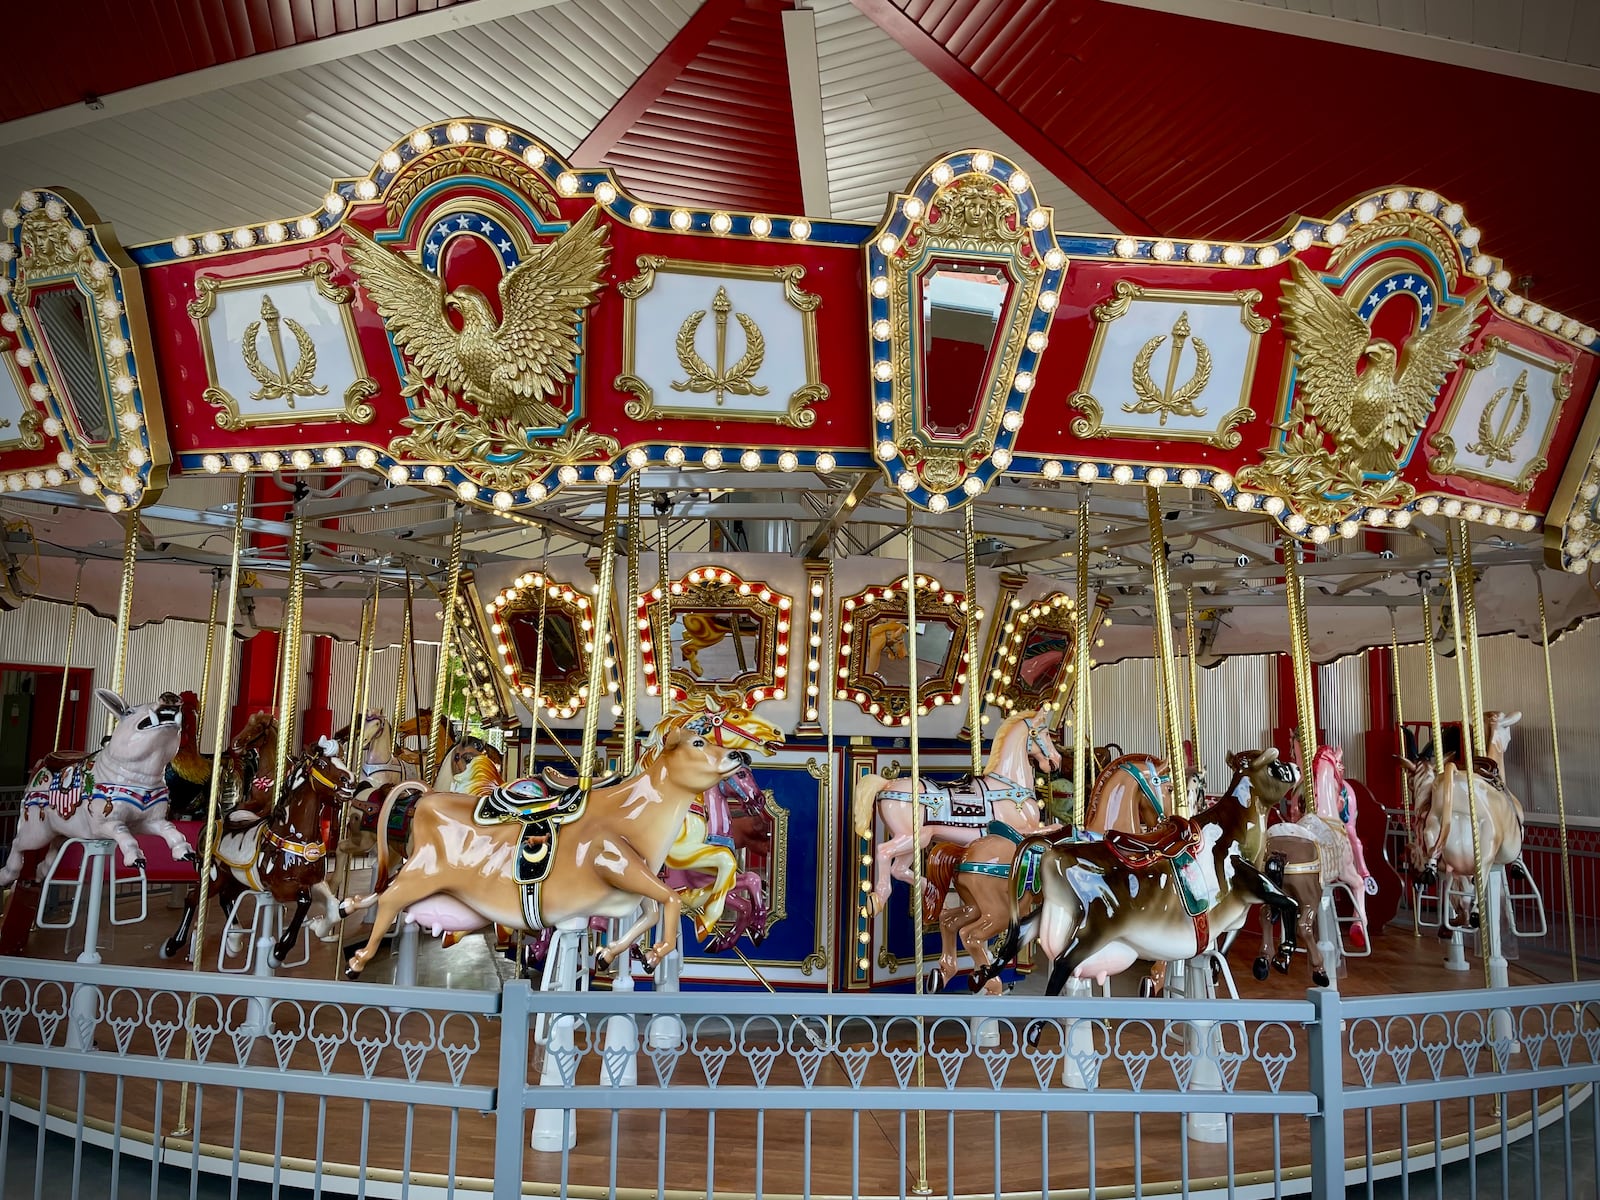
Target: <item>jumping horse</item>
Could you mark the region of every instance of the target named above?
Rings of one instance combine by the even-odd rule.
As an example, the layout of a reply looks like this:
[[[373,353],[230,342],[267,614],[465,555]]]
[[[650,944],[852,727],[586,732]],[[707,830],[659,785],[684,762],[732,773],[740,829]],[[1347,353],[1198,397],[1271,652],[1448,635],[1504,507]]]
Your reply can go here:
[[[1060,770],[1062,756],[1049,737],[1048,720],[1033,713],[1016,713],[1006,719],[995,734],[984,774],[943,785],[917,779],[904,784],[869,773],[856,783],[853,796],[853,825],[858,838],[871,838],[874,814],[881,814],[888,835],[875,849],[876,873],[870,901],[873,913],[881,912],[890,895],[891,876],[913,885],[912,858],[935,839],[967,846],[985,835],[992,821],[1015,827],[1024,820],[1022,804],[1035,801],[1034,763],[1048,771]],[[913,837],[912,799],[924,806],[919,837]],[[918,899],[926,903],[929,884],[924,880],[925,896]]]
[[[311,921],[311,932],[322,941],[335,941],[341,917],[338,902],[327,880],[329,857],[323,829],[351,794],[357,781],[337,756],[337,746],[325,740],[317,748],[291,760],[285,782],[275,803],[263,814],[241,805],[218,817],[214,872],[223,913],[231,920],[246,892],[263,893],[282,905],[293,905],[292,914],[270,956],[273,967],[281,966],[295,946],[313,901],[322,909]],[[198,904],[198,889],[191,889],[179,927],[161,948],[161,957],[172,958],[189,942]]]

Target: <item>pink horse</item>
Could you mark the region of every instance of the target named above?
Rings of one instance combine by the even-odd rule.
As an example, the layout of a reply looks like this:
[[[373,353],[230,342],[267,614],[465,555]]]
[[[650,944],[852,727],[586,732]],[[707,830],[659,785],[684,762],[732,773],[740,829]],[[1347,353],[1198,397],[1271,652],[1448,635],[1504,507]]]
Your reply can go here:
[[[1362,881],[1362,890],[1369,895],[1376,895],[1378,888],[1365,861],[1363,846],[1356,829],[1357,799],[1344,774],[1342,747],[1326,745],[1318,748],[1313,773],[1316,810],[1319,816],[1342,823],[1349,837],[1355,868]]]

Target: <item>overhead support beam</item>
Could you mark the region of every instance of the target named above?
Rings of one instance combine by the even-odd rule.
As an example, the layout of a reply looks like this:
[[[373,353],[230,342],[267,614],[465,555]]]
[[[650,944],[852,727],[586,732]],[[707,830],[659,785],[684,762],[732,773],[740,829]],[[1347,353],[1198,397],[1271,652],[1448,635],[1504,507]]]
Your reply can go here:
[[[180,100],[185,100],[293,71],[496,21],[552,6],[563,0],[476,0],[381,22],[368,27],[262,53],[98,97],[102,105],[96,110],[81,102],[0,124],[0,145],[14,144]]]
[[[1251,0],[1110,0],[1126,6],[1232,24],[1421,59],[1590,92],[1600,92],[1599,68],[1360,21],[1283,8]],[[1556,4],[1551,12],[1563,11]]]
[[[931,36],[891,0],[852,0],[852,4],[978,111],[1122,233],[1148,234],[1157,232],[1145,218],[1137,214],[965,64]],[[1064,46],[1054,48],[1063,61],[1069,61],[1074,47]]]
[[[830,544],[841,525],[874,487],[881,474],[875,470],[869,470],[861,473],[852,487],[840,500],[831,514],[814,529],[802,542],[797,556],[804,559],[818,558]]]
[[[831,196],[828,176],[815,14],[811,9],[800,8],[782,12],[783,28],[804,211],[811,218],[832,219]]]

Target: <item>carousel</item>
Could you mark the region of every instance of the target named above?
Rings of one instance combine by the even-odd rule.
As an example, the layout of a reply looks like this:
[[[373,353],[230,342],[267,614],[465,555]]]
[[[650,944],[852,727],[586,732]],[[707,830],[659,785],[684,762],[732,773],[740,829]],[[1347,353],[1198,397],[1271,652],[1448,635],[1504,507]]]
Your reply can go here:
[[[1595,330],[1523,299],[1458,202],[1419,187],[1382,187],[1250,244],[1068,234],[1020,166],[978,147],[943,154],[887,201],[876,226],[636,200],[611,172],[563,161],[531,132],[466,117],[405,131],[363,177],[335,181],[308,211],[125,249],[82,196],[39,187],[0,213],[0,466],[13,613],[71,601],[43,754],[19,779],[0,967],[8,1127],[73,1125],[43,1050],[127,1056],[147,1037],[199,1068],[229,1038],[251,1042],[236,1069],[291,1072],[324,1054],[316,1020],[394,1022],[364,1071],[388,1102],[432,1079],[400,1036],[415,988],[454,988],[428,1026],[454,1088],[504,1087],[507,1054],[544,1096],[650,1083],[661,1118],[532,1103],[520,1137],[461,1121],[378,1134],[357,1091],[237,1109],[179,1072],[79,1094],[76,1128],[205,1170],[312,1171],[285,1127],[316,1125],[315,1177],[326,1188],[488,1186],[509,1170],[540,1194],[771,1192],[784,1154],[787,1194],[1003,1193],[1311,1185],[1320,1166],[1270,1111],[1058,1118],[1077,1151],[1001,1164],[998,1147],[1049,1107],[1017,1073],[993,1075],[995,1158],[956,1156],[955,1115],[900,1114],[899,1155],[872,1152],[858,1112],[825,1104],[791,1124],[743,1110],[668,1137],[673,1055],[702,1035],[692,1012],[807,1012],[767,1050],[738,1034],[745,1072],[823,1091],[925,1085],[954,1053],[1024,1055],[1064,1095],[1138,1094],[1152,1058],[1173,1062],[1182,1088],[1233,1094],[1239,1064],[1225,1019],[1188,1020],[1177,1051],[1144,1013],[1259,1012],[1290,1047],[1247,1051],[1274,1091],[1314,1086],[1294,1007],[1416,993],[1443,1014],[1457,989],[1511,998],[1540,979],[1511,956],[1575,908],[1566,853],[1554,878],[1524,864],[1525,803],[1565,818],[1550,641],[1600,609],[1590,580],[1600,469]],[[1408,1127],[1408,1108],[1349,1118],[1345,1144],[1391,1175],[1499,1147],[1566,1117],[1578,1080],[1556,1076],[1547,1093],[1434,1103],[1431,1128]],[[1516,796],[1507,765],[1517,726],[1478,642],[1509,630],[1542,647],[1556,794]],[[1358,779],[1318,697],[1321,664],[1365,652],[1374,700]],[[140,640],[168,619],[203,622],[204,653],[133,682]],[[527,979],[588,1009],[539,1011],[519,1060],[509,1017],[482,998]],[[79,614],[115,619],[112,661],[81,661]],[[1533,1036],[1494,1009],[1481,1036],[1509,1056]],[[1009,1018],[1023,996],[1071,1015],[1043,1034]],[[1402,660],[1425,669],[1429,711],[1402,710]],[[1351,1016],[1346,1086],[1374,1082]],[[1223,677],[1228,659],[1271,655],[1261,675]],[[1546,1033],[1594,1041],[1590,1012]],[[472,1054],[446,1036],[447,1013],[474,1029]],[[1484,1069],[1440,1053],[1433,1080]],[[619,1180],[618,1138],[642,1167]]]

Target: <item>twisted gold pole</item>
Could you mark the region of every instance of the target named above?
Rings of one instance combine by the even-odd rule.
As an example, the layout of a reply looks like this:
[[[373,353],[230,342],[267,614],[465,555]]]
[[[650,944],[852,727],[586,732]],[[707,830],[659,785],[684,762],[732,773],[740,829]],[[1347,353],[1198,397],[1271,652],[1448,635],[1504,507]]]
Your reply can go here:
[[[971,771],[974,780],[982,776],[982,747],[981,714],[982,669],[978,661],[978,613],[975,533],[973,504],[964,505],[966,618],[965,625],[967,673],[968,721],[971,736],[970,745]]]
[[[535,643],[536,647],[532,703],[529,707],[533,720],[530,736],[529,762],[528,773],[538,777],[537,756],[537,746],[539,731],[543,724],[539,710],[542,703],[542,667],[544,655],[548,598],[551,585],[548,575],[548,560],[549,534],[545,531],[540,569],[538,575],[540,581]],[[560,745],[559,739],[553,738],[556,744]]]
[[[1087,797],[1090,743],[1089,738],[1089,658],[1092,618],[1089,582],[1089,530],[1088,493],[1086,488],[1080,495],[1077,516],[1077,544],[1074,647],[1075,700],[1073,763],[1073,827],[1076,832],[1084,826]]]
[[[915,565],[914,509],[907,500],[905,529],[908,680],[908,718],[912,823],[911,863],[913,876],[911,903],[914,928],[915,994],[920,998],[924,993],[924,942],[922,852],[923,807],[918,796],[920,788],[919,716],[920,688],[917,619],[917,583]],[[918,1194],[927,1194],[926,1112],[918,1110]],[[925,1086],[926,1031],[923,1017],[919,1014],[917,1022],[918,1038],[917,1076],[919,1090]]]
[[[199,692],[195,734],[197,741],[204,727],[211,686],[215,642],[216,622],[222,576],[220,569],[212,569],[214,584],[207,624],[201,688]]]
[[[673,706],[672,683],[672,611],[673,581],[670,569],[669,542],[669,522],[670,508],[659,509],[656,523],[658,558],[658,583],[662,592],[659,606],[660,624],[655,641],[658,691],[660,695],[662,718],[666,717]]]
[[[629,523],[626,560],[627,586],[621,613],[624,631],[624,665],[622,673],[623,711],[621,721],[623,729],[623,743],[621,749],[621,768],[624,776],[631,776],[635,767],[637,712],[637,684],[639,675],[640,631],[638,626],[639,596],[639,544],[642,536],[641,493],[639,476],[636,471],[629,479]]]
[[[1552,667],[1550,658],[1546,603],[1542,583],[1542,574],[1535,568],[1540,620],[1541,642],[1546,680],[1558,815],[1558,824],[1564,899],[1571,971],[1574,982],[1580,980],[1576,941],[1576,931],[1572,876],[1568,840],[1567,823]]]
[[[219,717],[213,735],[213,770],[208,793],[207,816],[198,872],[197,904],[191,940],[191,970],[201,972],[210,883],[215,856],[227,722]],[[232,672],[234,649],[233,629],[237,619],[240,572],[249,484],[248,476],[240,473],[229,570],[218,711],[225,711]],[[193,1055],[194,1000],[191,994],[186,1022],[185,1051],[186,1061]],[[185,1080],[180,1097],[179,1131],[186,1129],[188,1084]],[[246,795],[251,781],[245,781]]]
[[[406,602],[402,616],[402,629],[399,643],[395,698],[391,728],[391,753],[398,753],[402,746],[401,726],[406,716],[406,692],[408,680],[408,649],[411,639],[411,575],[407,566],[406,577]]]
[[[836,678],[832,669],[837,659],[834,622],[835,589],[833,547],[829,544],[826,586],[824,599],[824,643],[817,651],[824,669],[818,675],[825,682],[818,688],[826,705],[826,749],[823,776],[823,811],[828,814],[825,837],[825,879],[828,897],[838,897],[838,853],[836,831],[843,814],[836,811],[836,779],[834,702],[836,691]],[[834,988],[836,970],[838,919],[830,916],[825,934],[828,961],[825,967],[826,989],[831,995]],[[829,1030],[833,1026],[829,1017]]]
[[[1308,812],[1315,807],[1314,781],[1312,776],[1317,746],[1316,716],[1311,672],[1314,668],[1311,661],[1303,585],[1299,574],[1300,550],[1298,542],[1286,534],[1283,541],[1286,591],[1288,601],[1291,638],[1291,661],[1294,674],[1298,713],[1298,728],[1302,762],[1301,798]]]
[[[1433,759],[1436,777],[1442,777],[1444,768],[1444,754],[1442,740],[1442,726],[1437,677],[1436,654],[1433,636],[1432,609],[1425,575],[1419,573],[1419,585],[1423,614],[1425,656],[1427,669]]]
[[[1401,752],[1406,750],[1401,680],[1398,655],[1398,638],[1395,611],[1391,608],[1391,670],[1396,726],[1399,733]],[[1400,773],[1404,829],[1408,847],[1412,835],[1413,815],[1413,806],[1410,771],[1403,768]],[[1414,892],[1410,906],[1412,911],[1414,937],[1420,937],[1419,910]],[[1400,867],[1406,867],[1403,861]]]
[[[1190,741],[1193,748],[1197,768],[1201,767],[1198,726],[1198,670],[1193,585],[1185,585],[1186,627],[1186,647]]]
[[[277,690],[278,704],[278,735],[275,750],[273,779],[275,787],[281,789],[286,781],[287,762],[293,742],[297,717],[297,696],[300,632],[300,611],[303,600],[304,575],[303,570],[304,518],[301,506],[297,500],[292,521],[289,548],[288,594],[285,600],[280,635],[280,673]]]
[[[1159,488],[1151,486],[1146,493],[1154,606],[1156,669],[1169,767],[1174,779],[1174,804],[1180,813],[1187,815],[1187,788],[1185,782],[1185,763],[1179,709],[1171,608],[1169,591],[1170,581]]]
[[[117,621],[115,633],[114,664],[111,690],[120,696],[124,690],[131,621],[131,613],[138,546],[139,519],[136,511],[130,510],[124,513],[125,536]],[[117,719],[114,714],[107,714],[106,735],[110,735],[115,727]]]
[[[351,715],[344,753],[347,764],[355,765],[364,723],[363,698],[365,691],[365,675],[369,658],[369,645],[375,621],[375,614],[371,601],[363,596],[356,652],[355,671],[352,682],[351,701]]]
[[[80,559],[76,576],[65,653],[53,744],[53,751],[59,751],[66,703],[68,694],[76,632],[80,610],[81,588],[84,562]],[[214,613],[215,596],[212,601]]]
[[[1475,594],[1475,579],[1469,523],[1463,519],[1458,522],[1457,543],[1462,564],[1461,584],[1464,625],[1462,635],[1467,647],[1467,668],[1472,700],[1472,734],[1479,757],[1488,757],[1488,751],[1482,693],[1482,679]]]
[[[578,785],[586,794],[592,785],[600,708],[605,692],[605,653],[610,603],[614,578],[616,530],[619,504],[619,486],[611,483],[606,489],[597,586],[592,612],[592,645]]]
[[[446,750],[449,726],[448,698],[446,692],[450,682],[450,654],[462,566],[463,508],[458,504],[454,510],[443,599],[439,651],[434,681],[432,718],[428,732],[424,779],[431,784]]]
[[[1493,987],[1491,963],[1498,941],[1498,930],[1493,928],[1495,913],[1490,901],[1487,870],[1483,857],[1479,824],[1475,761],[1477,754],[1474,735],[1461,738],[1469,806],[1475,871],[1476,903],[1480,918],[1480,951],[1486,987]],[[1467,651],[1463,643],[1462,620],[1452,621],[1461,704],[1466,723],[1470,723],[1472,700],[1468,671]],[[1462,568],[1453,539],[1447,528],[1447,551],[1450,563],[1449,580],[1453,613],[1461,614],[1459,575]],[[1453,799],[1447,795],[1444,802],[1449,805]]]

